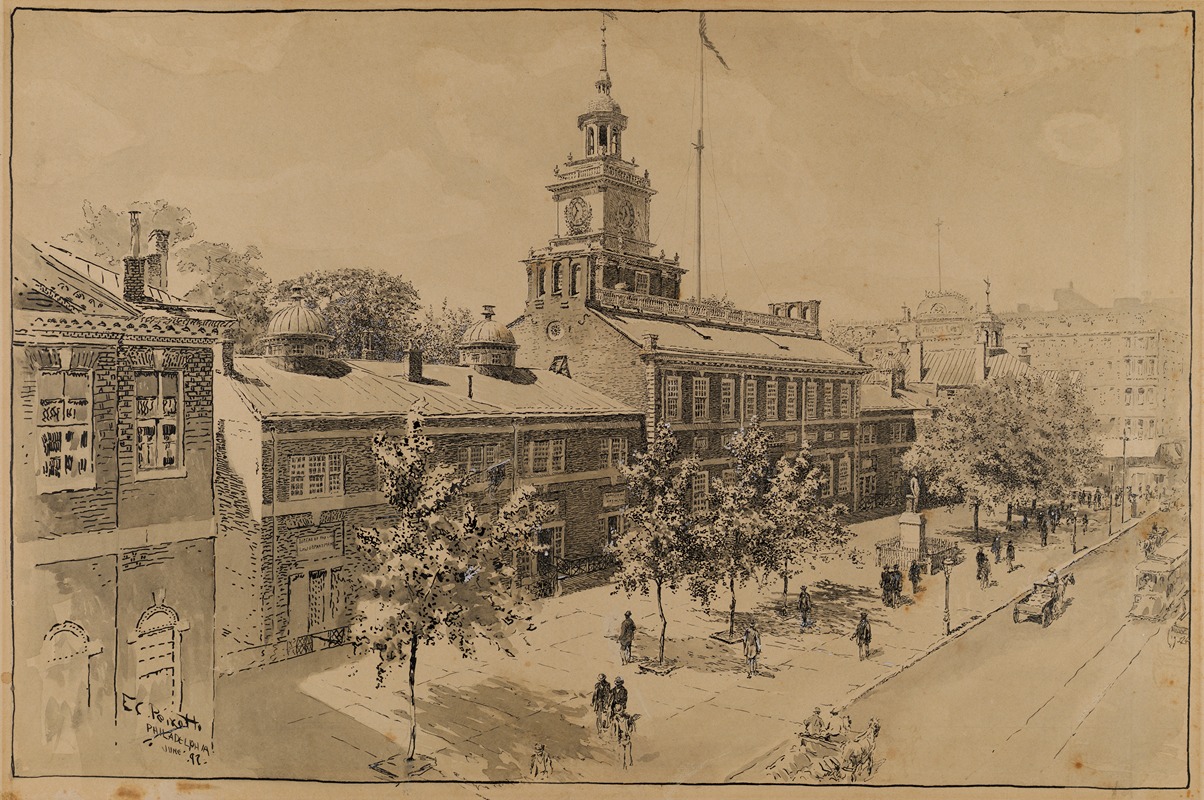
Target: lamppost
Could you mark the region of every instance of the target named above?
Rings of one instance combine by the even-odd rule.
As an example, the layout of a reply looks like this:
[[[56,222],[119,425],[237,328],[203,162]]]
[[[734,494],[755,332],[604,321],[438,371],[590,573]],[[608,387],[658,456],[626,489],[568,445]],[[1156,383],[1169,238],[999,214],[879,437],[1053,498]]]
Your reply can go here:
[[[944,604],[944,621],[945,633],[947,636],[951,634],[950,621],[950,580],[951,568],[953,565],[953,558],[946,557],[943,563],[945,581]]]
[[[1123,527],[1125,520],[1125,504],[1127,500],[1127,442],[1129,438],[1126,431],[1121,437],[1122,445],[1122,463],[1121,500],[1120,521]]]

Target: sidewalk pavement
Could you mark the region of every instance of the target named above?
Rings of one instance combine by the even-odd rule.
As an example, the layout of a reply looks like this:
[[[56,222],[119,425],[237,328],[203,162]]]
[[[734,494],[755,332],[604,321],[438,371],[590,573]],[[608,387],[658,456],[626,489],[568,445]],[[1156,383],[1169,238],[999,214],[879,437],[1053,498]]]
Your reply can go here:
[[[421,648],[417,668],[418,750],[438,760],[426,778],[472,781],[525,779],[535,744],[544,744],[555,762],[551,780],[718,782],[791,736],[814,707],[843,707],[847,699],[928,650],[943,637],[944,576],[925,576],[915,597],[907,586],[905,604],[891,610],[881,603],[873,544],[898,532],[896,516],[854,524],[855,543],[863,562],[834,561],[793,579],[785,605],[776,575],[763,587],[738,589],[737,633],[755,617],[762,637],[761,675],[747,678],[741,645],[725,645],[709,636],[727,628],[726,595],[708,615],[683,592],[665,595],[669,624],[665,655],[679,666],[668,676],[639,673],[634,665],[620,666],[616,637],[624,611],[630,609],[638,626],[634,657],[655,659],[660,626],[654,597],[629,597],[601,587],[539,602],[532,629],[511,640],[513,656],[483,651],[470,660],[443,644]],[[299,680],[299,691],[333,710],[321,713],[334,727],[376,731],[381,740],[323,764],[323,749],[310,750],[309,767],[332,778],[363,779],[367,764],[401,751],[410,734],[405,670],[397,670],[386,689],[375,688],[375,659],[369,654],[317,672]],[[994,564],[993,584],[984,591],[976,580],[968,510],[928,511],[929,534],[961,539],[969,557],[952,571],[950,586],[951,621],[955,627],[985,616],[1069,557],[1069,532],[1064,526],[1040,549],[1035,528],[1017,546],[1017,570]],[[596,732],[590,697],[598,673],[622,676],[629,691],[628,712],[639,715],[634,736],[634,766],[623,771],[613,738]],[[800,635],[794,607],[800,578],[809,584],[816,626]],[[861,609],[868,611],[873,630],[871,658],[860,662],[851,636]],[[1078,535],[1078,546],[1094,545],[1107,537],[1106,511],[1101,524],[1096,514],[1089,533]],[[1003,522],[983,515],[981,526],[986,553],[992,532]],[[265,683],[273,683],[271,666],[260,674]]]

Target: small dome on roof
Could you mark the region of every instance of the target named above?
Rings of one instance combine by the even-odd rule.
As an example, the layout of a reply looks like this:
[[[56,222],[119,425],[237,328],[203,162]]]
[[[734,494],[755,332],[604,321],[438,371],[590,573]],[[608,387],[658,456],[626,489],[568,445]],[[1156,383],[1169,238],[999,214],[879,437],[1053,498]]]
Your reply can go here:
[[[485,305],[483,314],[484,318],[470,326],[465,332],[460,342],[460,347],[478,345],[497,345],[518,347],[513,333],[505,325],[493,319],[494,313],[494,305]]]
[[[621,107],[608,93],[599,93],[591,98],[587,105],[587,113],[608,112],[617,114],[621,114]]]
[[[305,304],[300,286],[294,286],[292,290],[292,302],[283,306],[272,315],[267,328],[267,335],[323,335],[327,333],[326,322],[320,313]]]

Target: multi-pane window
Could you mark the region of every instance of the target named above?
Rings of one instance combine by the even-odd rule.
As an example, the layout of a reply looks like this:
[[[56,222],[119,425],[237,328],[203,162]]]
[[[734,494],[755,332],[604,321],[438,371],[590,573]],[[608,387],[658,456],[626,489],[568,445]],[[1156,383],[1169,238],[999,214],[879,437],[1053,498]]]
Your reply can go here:
[[[693,445],[694,455],[703,455],[709,448],[709,438],[705,435],[696,435],[694,439]]]
[[[680,376],[666,376],[664,386],[665,418],[670,421],[680,421],[682,413],[681,380]]]
[[[860,435],[860,444],[876,444],[876,426],[872,425],[865,425],[861,428]]]
[[[556,439],[552,440],[538,440],[529,443],[530,472],[534,474],[561,473],[565,472],[565,439]]]
[[[847,494],[850,490],[851,482],[851,467],[849,458],[846,456],[840,460],[838,470],[838,490],[840,494]]]
[[[785,419],[789,420],[793,420],[797,419],[797,409],[798,405],[796,392],[798,388],[798,384],[793,382],[786,383],[785,408]]]
[[[709,401],[710,379],[706,378],[694,378],[692,382],[692,392],[693,420],[696,422],[709,420]]]
[[[708,479],[708,475],[704,472],[693,474],[691,481],[691,506],[693,511],[698,512],[703,512],[709,510]]]
[[[477,474],[489,469],[497,463],[498,459],[499,446],[495,444],[488,445],[476,445],[459,448],[458,455],[458,464],[461,473],[465,475]]]
[[[650,277],[649,273],[643,272],[636,272],[635,277],[636,293],[646,294],[650,294]]]
[[[829,418],[834,416],[834,390],[832,381],[826,381],[824,385],[823,416]]]
[[[770,420],[776,420],[778,417],[778,392],[779,384],[776,379],[769,379],[766,384],[766,398],[765,419]]]
[[[746,378],[744,388],[744,407],[743,420],[747,422],[751,421],[756,415],[757,393],[757,386],[755,378]]]
[[[600,464],[603,469],[624,465],[627,461],[628,447],[628,440],[624,437],[605,437],[600,440],[601,458]]]
[[[180,466],[180,446],[179,435],[181,410],[180,393],[180,372],[135,372],[138,466],[139,471],[174,469]]]
[[[289,499],[304,497],[338,495],[344,494],[344,461],[342,453],[321,453],[315,454],[289,456]]]
[[[1132,389],[1127,387],[1124,391],[1124,404],[1131,407],[1133,398],[1132,395]]]
[[[806,387],[805,419],[810,420],[817,418],[817,387],[815,381],[807,381]]]
[[[834,485],[833,477],[834,465],[832,461],[827,461],[821,468],[822,495],[825,497],[831,497],[833,493]]]
[[[734,421],[736,417],[735,379],[729,378],[723,378],[721,384],[721,412],[723,421]]]
[[[552,294],[560,294],[562,290],[563,272],[563,267],[562,262],[558,261],[553,263],[552,272]]]
[[[840,388],[840,412],[837,416],[848,417],[852,416],[852,385],[847,382],[843,382]]]
[[[91,405],[92,389],[90,372],[84,370],[40,371],[37,380],[38,404],[38,430],[41,446],[41,466],[39,472],[39,484],[45,492],[91,485],[94,479],[92,459],[93,438]]]
[[[560,522],[546,525],[541,529],[539,535],[540,545],[546,548],[547,554],[556,562],[565,558],[565,524]]]

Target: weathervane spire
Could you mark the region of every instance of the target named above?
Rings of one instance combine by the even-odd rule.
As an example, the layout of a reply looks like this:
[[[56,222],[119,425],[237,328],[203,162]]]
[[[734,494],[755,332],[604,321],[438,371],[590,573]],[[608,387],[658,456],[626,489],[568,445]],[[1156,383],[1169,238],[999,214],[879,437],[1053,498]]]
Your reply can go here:
[[[602,12],[601,37],[601,44],[602,58],[599,78],[596,83],[596,87],[599,92],[609,95],[612,84],[608,71],[607,61],[606,26],[606,18],[607,12]]]

